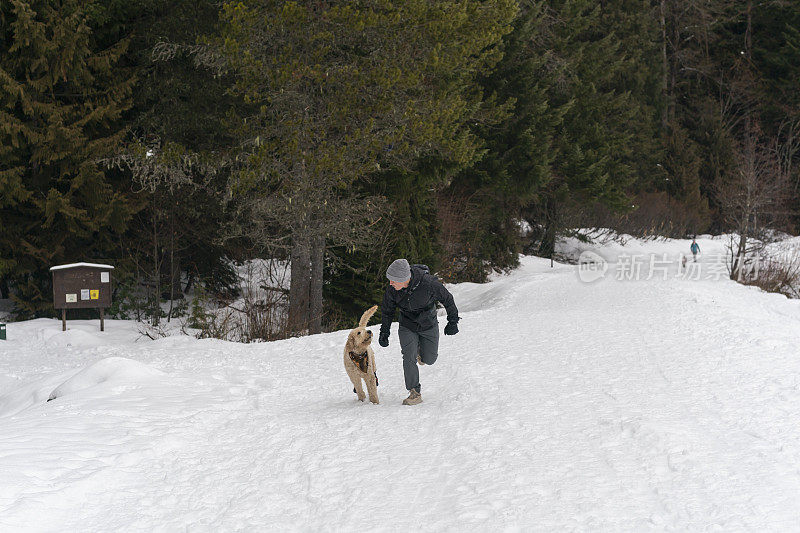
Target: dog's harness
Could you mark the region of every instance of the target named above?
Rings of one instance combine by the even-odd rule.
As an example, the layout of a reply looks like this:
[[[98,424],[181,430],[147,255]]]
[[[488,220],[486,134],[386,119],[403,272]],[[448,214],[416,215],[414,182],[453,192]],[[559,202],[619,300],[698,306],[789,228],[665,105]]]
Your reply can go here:
[[[367,372],[369,363],[368,358],[368,352],[366,351],[361,354],[357,354],[351,351],[349,352],[349,356],[351,359],[359,368],[363,373]],[[375,376],[376,380],[376,387],[378,384],[378,380],[377,373],[373,372]]]
[[[351,359],[359,368],[362,372],[366,373],[368,368],[369,361],[368,360],[368,352],[366,351],[361,354],[357,354],[351,351],[349,355]]]

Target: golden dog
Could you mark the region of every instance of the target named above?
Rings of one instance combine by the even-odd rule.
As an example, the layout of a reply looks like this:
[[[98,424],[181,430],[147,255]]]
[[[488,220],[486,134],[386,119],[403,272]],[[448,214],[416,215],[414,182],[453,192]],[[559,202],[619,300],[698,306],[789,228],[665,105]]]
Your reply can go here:
[[[366,329],[367,323],[379,307],[376,305],[364,312],[357,327],[350,332],[344,350],[344,363],[345,369],[354,386],[354,390],[360,401],[364,401],[365,395],[362,385],[362,379],[366,382],[367,390],[370,401],[375,404],[379,403],[377,391],[378,380],[376,370],[374,352],[370,345],[372,340],[372,332]]]

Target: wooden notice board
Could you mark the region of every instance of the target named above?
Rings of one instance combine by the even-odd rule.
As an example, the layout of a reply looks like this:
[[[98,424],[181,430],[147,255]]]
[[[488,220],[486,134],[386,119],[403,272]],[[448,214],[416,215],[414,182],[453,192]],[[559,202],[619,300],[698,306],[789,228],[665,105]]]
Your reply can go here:
[[[112,271],[114,267],[110,265],[87,263],[76,263],[72,264],[55,266],[50,269],[53,276],[53,288],[54,308],[62,310],[62,329],[66,331],[66,309],[96,308],[100,310],[101,322],[101,331],[104,331],[104,323],[103,310],[112,304]]]

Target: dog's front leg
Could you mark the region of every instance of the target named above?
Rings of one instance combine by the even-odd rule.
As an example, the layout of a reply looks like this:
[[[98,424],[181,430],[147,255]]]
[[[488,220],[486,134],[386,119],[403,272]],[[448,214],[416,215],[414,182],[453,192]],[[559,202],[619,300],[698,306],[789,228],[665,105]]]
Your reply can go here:
[[[359,401],[364,401],[366,397],[362,384],[362,380],[359,376],[357,379],[351,380],[353,381],[357,396]]]
[[[374,404],[379,404],[377,389],[376,379],[375,379],[374,375],[366,378],[367,385],[367,389],[369,396],[370,401]]]

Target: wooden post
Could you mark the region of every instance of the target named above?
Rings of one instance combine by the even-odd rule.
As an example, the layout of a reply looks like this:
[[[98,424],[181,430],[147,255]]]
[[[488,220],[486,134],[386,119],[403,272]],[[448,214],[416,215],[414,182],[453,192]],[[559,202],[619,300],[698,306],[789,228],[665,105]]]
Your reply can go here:
[[[66,331],[66,308],[62,308],[62,331]]]
[[[100,328],[101,332],[104,331],[104,310],[101,306],[100,311]]]

